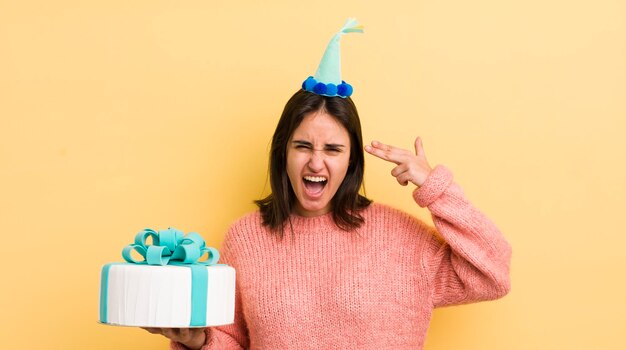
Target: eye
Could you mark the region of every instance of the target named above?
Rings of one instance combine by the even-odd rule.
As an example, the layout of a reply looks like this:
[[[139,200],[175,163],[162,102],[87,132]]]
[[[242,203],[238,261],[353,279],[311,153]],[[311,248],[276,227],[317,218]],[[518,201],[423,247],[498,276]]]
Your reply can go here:
[[[343,151],[339,148],[333,147],[328,147],[330,148],[326,148],[326,152],[327,152],[331,154],[337,154],[342,152]]]
[[[297,149],[304,150],[312,148],[310,146],[306,145],[299,144],[294,147]]]

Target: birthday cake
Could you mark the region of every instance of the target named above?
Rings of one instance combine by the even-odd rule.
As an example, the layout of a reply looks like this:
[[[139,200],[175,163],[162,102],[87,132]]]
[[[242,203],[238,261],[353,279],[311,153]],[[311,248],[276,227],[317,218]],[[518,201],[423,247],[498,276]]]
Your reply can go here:
[[[196,232],[186,235],[175,229],[156,231],[147,228],[135,236],[135,243],[125,247],[122,254],[127,263],[111,263],[103,266],[101,274],[100,301],[100,323],[125,326],[176,328],[203,327],[230,324],[234,319],[235,289],[235,269],[227,265],[217,263],[220,253],[214,248],[206,247],[203,239]],[[148,238],[152,238],[152,244],[145,243]],[[199,260],[207,254],[207,260]],[[142,257],[137,259],[133,255]]]

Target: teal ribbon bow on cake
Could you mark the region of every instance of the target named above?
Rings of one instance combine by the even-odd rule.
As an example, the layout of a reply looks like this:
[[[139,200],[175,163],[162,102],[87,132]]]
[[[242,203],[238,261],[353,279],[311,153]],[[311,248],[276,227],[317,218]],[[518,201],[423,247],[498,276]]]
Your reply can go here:
[[[198,233],[192,232],[186,235],[181,231],[174,228],[169,228],[165,230],[156,231],[152,229],[147,228],[139,232],[135,237],[135,243],[127,246],[123,249],[122,254],[123,258],[128,262],[141,264],[145,263],[149,265],[173,265],[188,264],[211,265],[216,264],[219,259],[219,253],[217,249],[211,247],[207,247],[204,240]],[[144,258],[144,260],[137,260],[131,255],[133,250]],[[208,259],[201,261],[198,260],[208,252]],[[146,242],[150,236],[153,244],[149,245]]]

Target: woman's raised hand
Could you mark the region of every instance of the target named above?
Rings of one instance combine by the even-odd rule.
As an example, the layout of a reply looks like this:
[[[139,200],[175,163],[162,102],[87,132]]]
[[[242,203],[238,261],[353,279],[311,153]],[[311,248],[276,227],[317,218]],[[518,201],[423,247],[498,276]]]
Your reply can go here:
[[[417,137],[415,141],[415,153],[404,149],[399,148],[376,141],[372,141],[371,145],[365,145],[365,150],[369,153],[377,157],[397,165],[390,172],[402,186],[406,186],[410,182],[414,184],[418,187],[422,185],[432,170],[426,158],[421,138]]]
[[[147,328],[141,327],[152,334],[160,334],[168,338],[173,341],[178,342],[184,345],[190,349],[200,349],[204,344],[206,339],[206,335],[203,328]]]

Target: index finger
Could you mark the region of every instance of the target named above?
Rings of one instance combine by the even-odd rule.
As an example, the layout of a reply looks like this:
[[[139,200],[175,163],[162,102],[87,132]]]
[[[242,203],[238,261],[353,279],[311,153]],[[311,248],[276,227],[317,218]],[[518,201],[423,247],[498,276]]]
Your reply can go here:
[[[143,329],[153,334],[161,334],[161,328],[149,327],[140,327]]]
[[[387,161],[392,162],[396,164],[401,164],[404,159],[404,155],[407,151],[390,145],[384,144],[378,141],[372,141],[370,145],[365,146],[365,150],[369,153],[377,157]]]

